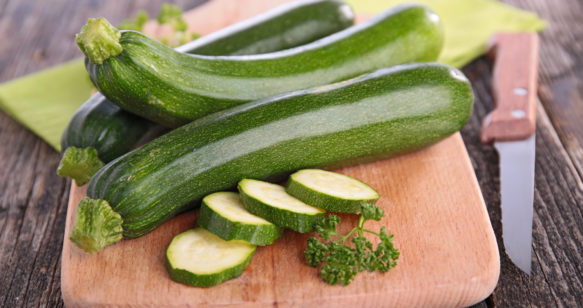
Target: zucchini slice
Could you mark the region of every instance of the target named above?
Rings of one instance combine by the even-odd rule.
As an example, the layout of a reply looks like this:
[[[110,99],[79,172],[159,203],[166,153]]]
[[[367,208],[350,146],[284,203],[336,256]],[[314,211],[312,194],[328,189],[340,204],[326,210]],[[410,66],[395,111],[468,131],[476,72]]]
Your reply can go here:
[[[195,228],[182,233],[175,236],[168,247],[166,254],[168,271],[172,280],[194,286],[203,287],[207,287],[215,285],[227,280],[240,276],[244,270],[250,263],[255,252],[256,246],[243,241],[225,241],[212,233],[202,228]]]
[[[316,206],[329,211],[356,214],[360,213],[362,203],[374,203],[379,199],[380,195],[370,186],[363,182],[351,177],[341,174],[333,172],[316,169],[303,169],[291,175],[286,188],[287,193],[302,201],[311,205]]]
[[[311,206],[287,194],[282,186],[261,181],[249,179],[244,179],[239,182],[238,187],[243,204],[248,211],[254,214],[264,218],[278,226],[289,228],[301,233],[312,232],[314,222],[326,212],[322,209]]]
[[[241,240],[246,241],[254,245],[262,246],[271,244],[281,236],[282,232],[282,228],[278,227],[266,220],[250,213],[245,209],[239,198],[239,194],[232,192],[218,192],[209,195],[203,198],[199,216],[197,221],[199,225],[225,240]]]

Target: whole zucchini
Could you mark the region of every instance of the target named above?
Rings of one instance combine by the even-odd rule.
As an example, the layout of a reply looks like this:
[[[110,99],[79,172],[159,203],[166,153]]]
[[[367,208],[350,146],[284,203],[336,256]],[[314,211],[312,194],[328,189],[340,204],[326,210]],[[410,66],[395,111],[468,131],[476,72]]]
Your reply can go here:
[[[334,0],[305,0],[301,1],[295,1],[282,5],[244,21],[237,23],[177,48],[177,51],[201,55],[244,55],[259,54],[278,51],[306,44],[344,29],[354,24],[354,13],[349,5],[342,1]]]
[[[181,52],[205,55],[232,55],[255,54],[276,51],[305,44],[348,27],[354,23],[354,14],[349,5],[341,1],[321,0],[303,0],[283,5],[244,21],[235,24],[174,49]],[[101,93],[96,93],[75,112],[61,138],[61,147],[63,154],[58,174],[64,177],[72,177],[78,185],[86,184],[96,170],[102,166],[102,162],[106,163],[130,151],[137,143],[163,131],[163,128],[150,121],[126,111],[109,101]],[[87,149],[89,146],[97,151]]]
[[[208,114],[254,100],[289,91],[297,90],[347,79],[386,66],[417,61],[432,61],[438,58],[443,42],[442,28],[438,16],[427,7],[415,4],[408,4],[395,7],[359,24],[309,44],[278,52],[246,56],[202,56],[179,53],[137,32],[118,32],[104,19],[90,20],[77,37],[77,43],[88,58],[86,67],[94,84],[108,98],[125,109],[166,126],[176,127]]]
[[[436,142],[457,131],[467,122],[472,109],[473,95],[470,84],[463,74],[457,70],[441,64],[408,64],[384,69],[347,81],[306,90],[302,90],[252,102],[216,113],[187,124],[111,162],[98,171],[89,183],[87,193],[90,198],[107,200],[102,203],[104,213],[117,212],[123,220],[123,236],[132,238],[148,233],[171,217],[187,209],[198,206],[200,199],[210,193],[233,188],[242,178],[263,179],[310,167],[323,167],[334,168],[388,157],[416,150]],[[111,227],[102,225],[99,219],[87,220],[76,220],[74,228],[87,235],[85,239],[75,238],[74,243],[89,243],[80,247],[88,251],[98,250],[103,247],[92,247],[91,243],[99,243],[91,232],[99,233],[98,239],[106,234]],[[78,211],[77,216],[87,217]]]

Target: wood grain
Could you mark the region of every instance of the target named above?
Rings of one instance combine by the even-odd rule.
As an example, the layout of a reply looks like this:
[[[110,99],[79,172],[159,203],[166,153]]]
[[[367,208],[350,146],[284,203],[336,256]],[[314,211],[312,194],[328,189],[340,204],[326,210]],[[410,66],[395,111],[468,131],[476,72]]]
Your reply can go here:
[[[378,205],[388,214],[381,222],[367,223],[367,227],[377,231],[384,224],[389,232],[395,234],[395,245],[402,251],[397,267],[386,274],[376,273],[362,273],[347,287],[329,286],[321,281],[316,271],[305,263],[303,254],[309,234],[302,235],[288,230],[275,244],[258,248],[252,263],[240,277],[211,288],[194,288],[171,281],[165,269],[164,251],[174,235],[194,227],[196,216],[194,211],[179,216],[148,235],[132,240],[125,240],[94,255],[87,255],[66,239],[63,246],[61,282],[63,298],[67,307],[128,306],[179,307],[187,306],[208,307],[226,306],[243,307],[288,306],[293,307],[315,306],[324,307],[377,307],[381,306],[402,307],[459,307],[479,302],[490,294],[498,281],[499,265],[498,249],[483,200],[461,137],[458,133],[423,151],[391,159],[338,170],[371,184],[381,195]],[[76,206],[84,194],[84,189],[74,186],[71,192],[65,235],[70,232]],[[356,223],[357,215],[344,215],[341,227],[345,232]]]
[[[501,0],[517,7],[536,12],[548,21],[548,28],[542,32],[539,77],[539,95],[543,107],[538,116],[534,227],[533,232],[533,273],[529,277],[519,271],[502,251],[500,280],[492,296],[475,307],[579,307],[583,296],[583,259],[583,216],[581,208],[583,201],[583,125],[583,28],[581,24],[583,2],[576,0],[553,1],[541,0]],[[59,158],[56,152],[5,114],[0,111],[0,216],[0,307],[62,307],[60,284],[60,259],[69,189],[69,182],[58,177],[54,172]],[[154,17],[162,2],[172,2],[186,9],[194,8],[202,0],[131,0],[122,2],[113,0],[91,1],[57,0],[43,1],[0,0],[0,35],[4,43],[0,45],[0,83],[81,56],[72,38],[89,17],[105,16],[115,24],[144,8]],[[479,142],[480,124],[484,116],[494,107],[490,91],[491,65],[484,57],[466,66],[463,71],[471,80],[476,96],[474,114],[462,134],[484,197],[501,250],[498,156],[493,148]],[[43,185],[47,190],[38,190]]]
[[[481,141],[485,143],[490,143],[497,141],[523,140],[535,133],[537,90],[539,47],[539,41],[537,33],[498,33],[492,39],[492,45],[488,53],[489,57],[494,63],[492,87],[493,96],[497,107],[482,120]]]

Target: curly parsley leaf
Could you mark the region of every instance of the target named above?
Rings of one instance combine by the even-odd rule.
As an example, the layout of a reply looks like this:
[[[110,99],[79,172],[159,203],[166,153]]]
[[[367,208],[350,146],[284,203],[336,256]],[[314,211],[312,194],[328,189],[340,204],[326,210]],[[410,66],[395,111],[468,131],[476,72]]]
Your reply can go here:
[[[399,257],[399,251],[393,246],[393,235],[387,235],[384,225],[378,233],[363,228],[366,220],[374,220],[379,221],[384,215],[384,211],[380,208],[371,204],[364,204],[361,209],[361,216],[357,225],[346,235],[337,234],[337,227],[340,222],[340,218],[333,214],[319,220],[315,225],[315,229],[322,241],[315,237],[310,237],[305,252],[306,262],[313,267],[320,267],[320,276],[326,282],[332,285],[340,284],[347,285],[353,280],[356,274],[365,270],[385,272],[396,266],[396,261]],[[381,239],[375,250],[372,243],[363,235],[367,233],[372,234]],[[353,246],[346,245],[349,238]]]

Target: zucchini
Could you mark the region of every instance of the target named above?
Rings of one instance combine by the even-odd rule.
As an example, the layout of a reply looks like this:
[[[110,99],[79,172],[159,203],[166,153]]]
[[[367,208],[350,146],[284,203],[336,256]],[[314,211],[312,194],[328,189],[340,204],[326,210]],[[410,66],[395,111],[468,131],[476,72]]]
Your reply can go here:
[[[211,193],[232,188],[243,178],[265,179],[309,167],[326,167],[335,168],[389,157],[417,150],[434,143],[461,129],[468,120],[472,109],[473,95],[470,83],[460,71],[444,65],[427,63],[402,65],[383,69],[345,82],[284,94],[225,110],[195,121],[166,134],[108,164],[99,170],[88,184],[87,194],[90,198],[107,200],[113,210],[123,216],[124,237],[137,237],[149,232],[177,213],[197,206],[200,199]]]
[[[246,241],[254,245],[262,246],[271,244],[280,237],[283,230],[270,222],[260,217],[253,215],[244,208],[237,193],[231,192],[217,192],[203,198],[197,221],[198,225],[215,234],[225,240],[241,240]]]
[[[209,287],[220,283],[226,280],[240,276],[244,270],[250,263],[255,252],[256,246],[243,241],[226,241],[202,228],[195,228],[182,233],[174,237],[167,249],[166,255],[167,263],[167,268],[171,278],[175,281],[194,286],[203,287]]]
[[[277,51],[305,44],[353,25],[354,15],[349,5],[340,1],[318,0],[303,0],[283,5],[244,21],[232,25],[177,48],[176,51],[206,55],[241,55]],[[59,176],[74,178],[78,186],[85,184],[102,165],[128,152],[139,143],[159,134],[165,130],[161,127],[150,121],[126,111],[109,101],[101,93],[96,93],[75,112],[61,138],[62,159],[61,164],[66,167],[58,169]],[[99,159],[81,159],[81,152],[88,152],[90,147],[97,151]],[[73,146],[82,149],[66,151]]]
[[[292,196],[306,203],[329,211],[356,214],[360,213],[362,204],[367,203],[373,204],[381,197],[373,188],[359,180],[348,176],[333,172],[316,169],[305,169],[294,173],[290,177],[286,186],[286,192]]]
[[[249,179],[244,179],[238,183],[238,189],[243,203],[246,209],[250,212],[266,219],[279,226],[289,228],[300,233],[304,233],[312,231],[314,222],[323,217],[325,211],[307,204],[293,197],[285,192],[285,188],[279,185],[261,181]]]
[[[247,102],[281,93],[344,80],[379,68],[402,63],[432,61],[437,59],[443,44],[442,28],[439,17],[427,7],[415,4],[405,4],[386,11],[366,21],[309,44],[278,52],[257,55],[239,56],[200,56],[180,53],[138,32],[129,31],[119,32],[104,19],[90,20],[76,37],[77,44],[88,58],[86,67],[91,79],[100,92],[124,109],[170,127],[176,127],[211,113]]]
[[[203,37],[176,49],[178,51],[201,55],[248,55],[272,52],[286,49],[306,44],[344,29],[354,24],[354,13],[349,5],[342,1],[328,0],[302,0],[284,4],[266,12]]]
[[[86,184],[96,171],[104,164],[128,152],[140,142],[160,134],[164,129],[160,125],[125,111],[109,101],[100,93],[96,93],[77,110],[69,122],[61,138],[61,147],[63,151],[57,173],[60,177],[69,177],[75,180],[78,186]]]

